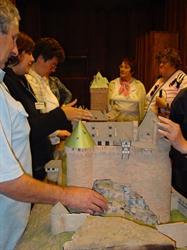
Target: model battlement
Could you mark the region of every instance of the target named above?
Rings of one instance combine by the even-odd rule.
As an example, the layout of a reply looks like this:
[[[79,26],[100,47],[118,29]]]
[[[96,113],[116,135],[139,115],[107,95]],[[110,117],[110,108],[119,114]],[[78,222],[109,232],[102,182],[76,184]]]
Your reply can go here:
[[[117,122],[103,121],[104,117],[101,121],[97,120],[97,113],[101,119],[101,115],[100,112],[93,112],[94,116],[94,121],[85,122],[85,126],[92,137],[96,145],[101,146],[121,146],[124,141],[129,142],[136,147],[143,148],[147,145],[147,149],[155,148],[158,139],[157,128],[157,118],[155,114],[150,111],[146,114],[145,118],[139,126],[137,121],[127,122]]]

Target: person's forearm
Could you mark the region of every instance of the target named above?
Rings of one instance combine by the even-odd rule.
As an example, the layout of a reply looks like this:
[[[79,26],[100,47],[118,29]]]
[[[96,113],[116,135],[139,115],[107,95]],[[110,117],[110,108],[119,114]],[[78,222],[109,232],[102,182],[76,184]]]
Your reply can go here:
[[[20,177],[11,181],[0,183],[0,193],[4,194],[10,198],[20,201],[27,202],[36,203],[38,202],[43,203],[56,204],[57,202],[61,200],[62,194],[63,192],[63,188],[59,186],[45,183],[32,178],[31,177],[24,174]]]
[[[185,140],[182,145],[181,148],[181,152],[185,154],[187,154],[187,141]]]
[[[60,202],[65,206],[78,209],[81,211],[86,212],[93,214],[95,212],[100,212],[106,210],[107,206],[105,198],[101,195],[91,189],[78,187],[61,187],[61,186],[44,183],[30,177],[24,174],[18,178],[11,181],[7,181],[0,183],[0,193],[8,197],[18,201],[34,203],[38,203],[57,204],[55,203]]]
[[[176,140],[171,142],[172,146],[182,153],[183,154],[187,154],[187,139],[186,141],[182,135],[181,137],[176,139]]]

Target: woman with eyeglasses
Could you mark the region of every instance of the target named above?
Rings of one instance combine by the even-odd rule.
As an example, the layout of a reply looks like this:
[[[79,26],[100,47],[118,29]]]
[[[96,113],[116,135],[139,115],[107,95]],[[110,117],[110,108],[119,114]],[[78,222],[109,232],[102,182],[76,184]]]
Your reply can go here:
[[[172,48],[166,48],[157,55],[157,59],[159,63],[159,70],[160,76],[159,78],[150,90],[147,95],[147,109],[151,109],[154,113],[167,117],[169,116],[171,103],[180,90],[186,87],[187,87],[187,75],[180,69],[182,64],[181,59],[179,53],[176,49]]]

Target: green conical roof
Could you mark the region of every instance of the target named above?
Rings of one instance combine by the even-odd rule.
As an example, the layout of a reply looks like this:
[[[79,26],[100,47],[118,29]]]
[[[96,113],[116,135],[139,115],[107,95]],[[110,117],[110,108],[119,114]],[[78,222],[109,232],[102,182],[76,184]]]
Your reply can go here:
[[[95,143],[93,139],[86,128],[82,122],[83,121],[79,121],[75,128],[74,129],[71,135],[66,139],[65,146],[72,148],[81,149],[87,148],[91,148],[95,146]]]

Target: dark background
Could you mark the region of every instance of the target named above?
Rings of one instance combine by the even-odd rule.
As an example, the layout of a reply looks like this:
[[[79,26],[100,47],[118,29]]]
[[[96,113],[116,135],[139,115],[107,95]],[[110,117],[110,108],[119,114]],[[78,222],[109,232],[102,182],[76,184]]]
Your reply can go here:
[[[80,105],[89,106],[89,85],[95,74],[100,71],[103,76],[107,77],[109,81],[118,76],[118,66],[124,56],[128,56],[135,57],[139,63],[144,64],[147,57],[149,57],[149,51],[146,51],[145,57],[137,58],[137,40],[142,36],[152,31],[176,32],[179,36],[179,41],[178,46],[181,52],[185,67],[187,63],[187,0],[78,0],[31,0],[16,0],[16,4],[20,12],[21,17],[20,30],[29,34],[35,41],[40,37],[51,36],[57,39],[66,51],[66,60],[57,70],[57,74],[72,92],[74,97],[78,97]],[[136,76],[144,83],[147,90],[150,88],[150,83],[146,81],[146,70],[143,75],[138,70]]]

